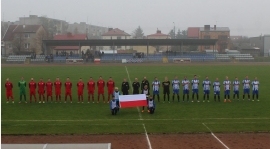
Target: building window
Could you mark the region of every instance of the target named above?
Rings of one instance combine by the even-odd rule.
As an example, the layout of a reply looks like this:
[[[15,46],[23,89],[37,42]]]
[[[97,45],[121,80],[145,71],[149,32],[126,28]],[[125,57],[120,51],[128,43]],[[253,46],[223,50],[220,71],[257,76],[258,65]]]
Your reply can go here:
[[[26,38],[30,38],[30,34],[24,34],[25,39]]]
[[[25,43],[24,46],[25,49],[29,49],[30,45],[30,43]]]
[[[228,38],[228,36],[226,35],[220,35],[219,37],[218,35],[218,40],[227,40]]]
[[[210,35],[206,35],[205,34],[204,39],[210,39]]]
[[[118,35],[117,39],[121,39],[120,35],[119,37]]]

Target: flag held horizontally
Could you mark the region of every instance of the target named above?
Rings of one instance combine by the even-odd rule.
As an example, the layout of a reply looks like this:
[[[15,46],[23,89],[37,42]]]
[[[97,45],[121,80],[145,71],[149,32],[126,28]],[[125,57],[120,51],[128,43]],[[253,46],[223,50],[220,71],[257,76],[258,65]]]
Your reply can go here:
[[[135,95],[119,95],[119,100],[120,106],[121,108],[134,107],[143,106],[147,106],[147,104],[146,95],[144,94],[137,94]]]

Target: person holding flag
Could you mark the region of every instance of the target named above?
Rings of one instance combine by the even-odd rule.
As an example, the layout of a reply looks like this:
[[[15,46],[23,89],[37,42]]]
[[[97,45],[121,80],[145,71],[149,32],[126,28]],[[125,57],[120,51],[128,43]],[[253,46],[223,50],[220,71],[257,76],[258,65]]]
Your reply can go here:
[[[146,95],[146,99],[148,102],[148,98],[150,94],[150,92],[147,85],[145,85],[143,91],[142,89],[142,94],[145,94]],[[142,108],[142,114],[144,111],[144,105]],[[149,110],[148,108],[148,112],[151,112]]]
[[[121,95],[121,93],[118,89],[118,87],[115,87],[115,92],[114,90],[113,95],[117,103],[117,106],[120,107],[119,102],[119,95]],[[118,110],[119,112],[119,109]]]
[[[153,96],[149,96],[148,105],[149,113],[152,114],[154,113],[156,107],[155,102],[152,97]]]
[[[110,102],[110,108],[112,115],[116,115],[118,111],[119,107],[118,108],[117,103],[114,96],[113,94],[112,99]]]

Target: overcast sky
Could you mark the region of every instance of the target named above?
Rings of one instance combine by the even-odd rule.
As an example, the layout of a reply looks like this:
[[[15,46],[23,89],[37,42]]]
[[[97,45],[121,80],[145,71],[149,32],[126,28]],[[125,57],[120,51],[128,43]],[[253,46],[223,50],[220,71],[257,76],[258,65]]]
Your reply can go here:
[[[87,22],[87,16],[88,18],[88,23],[91,24],[100,26],[118,28],[130,33],[137,27],[140,25],[144,31],[145,35],[151,34],[156,32],[157,28],[166,34],[174,27],[174,21],[176,29],[187,29],[187,27],[202,27],[205,25],[213,25],[217,24],[217,27],[229,27],[231,31],[231,35],[259,36],[261,34],[270,34],[270,0],[132,0],[134,1],[128,0],[1,0],[1,21],[15,21],[19,19],[19,17],[28,16],[29,14],[41,16],[42,15],[46,15],[47,17],[65,20],[70,23],[79,22]]]

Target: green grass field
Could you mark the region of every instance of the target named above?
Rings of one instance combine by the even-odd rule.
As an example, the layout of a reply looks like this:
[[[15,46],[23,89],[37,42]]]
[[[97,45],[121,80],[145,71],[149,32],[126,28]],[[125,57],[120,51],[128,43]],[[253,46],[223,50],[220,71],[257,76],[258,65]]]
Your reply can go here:
[[[204,123],[214,132],[249,132],[270,131],[270,115],[269,86],[270,82],[269,78],[270,70],[270,66],[207,66],[200,65],[198,66],[132,66],[126,65],[132,82],[137,76],[140,82],[145,75],[151,83],[156,75],[162,82],[167,75],[171,81],[176,74],[181,79],[186,75],[191,80],[194,74],[198,75],[201,83],[202,82],[205,76],[209,76],[212,83],[217,76],[222,83],[227,74],[232,81],[237,75],[242,80],[248,74],[251,80],[256,76],[260,82],[260,101],[234,101],[231,103],[213,102],[213,89],[211,89],[210,103],[183,103],[174,102],[158,103],[154,116],[147,113],[139,113],[137,108],[133,108],[121,109],[119,114],[115,116],[110,115],[109,104],[99,103],[100,104],[77,103],[76,90],[75,84],[73,87],[73,103],[51,103],[41,104],[37,103],[27,104],[18,104],[19,98],[19,89],[16,85],[22,75],[28,83],[32,76],[37,82],[41,76],[43,79],[51,78],[53,81],[58,75],[64,83],[66,77],[70,77],[74,85],[81,76],[85,83],[91,75],[96,81],[101,74],[106,81],[111,75],[119,88],[124,77],[128,79],[128,75],[125,66],[64,66],[46,66],[42,67],[38,66],[24,67],[2,67],[1,114],[2,117],[1,122],[2,134],[82,134],[135,133],[144,133],[143,124],[145,125],[148,133],[186,133],[209,132],[209,130],[201,124]],[[13,93],[15,97],[16,104],[6,104],[4,81],[8,76],[14,85]],[[203,94],[201,84],[200,85],[200,100],[202,101]],[[64,98],[64,88],[62,88],[62,102]],[[86,101],[87,97],[87,93],[85,89],[84,100]],[[221,99],[223,99],[223,91],[221,91]],[[239,95],[242,96],[242,89]],[[29,101],[29,94],[26,99]],[[163,100],[163,94],[160,99]]]

